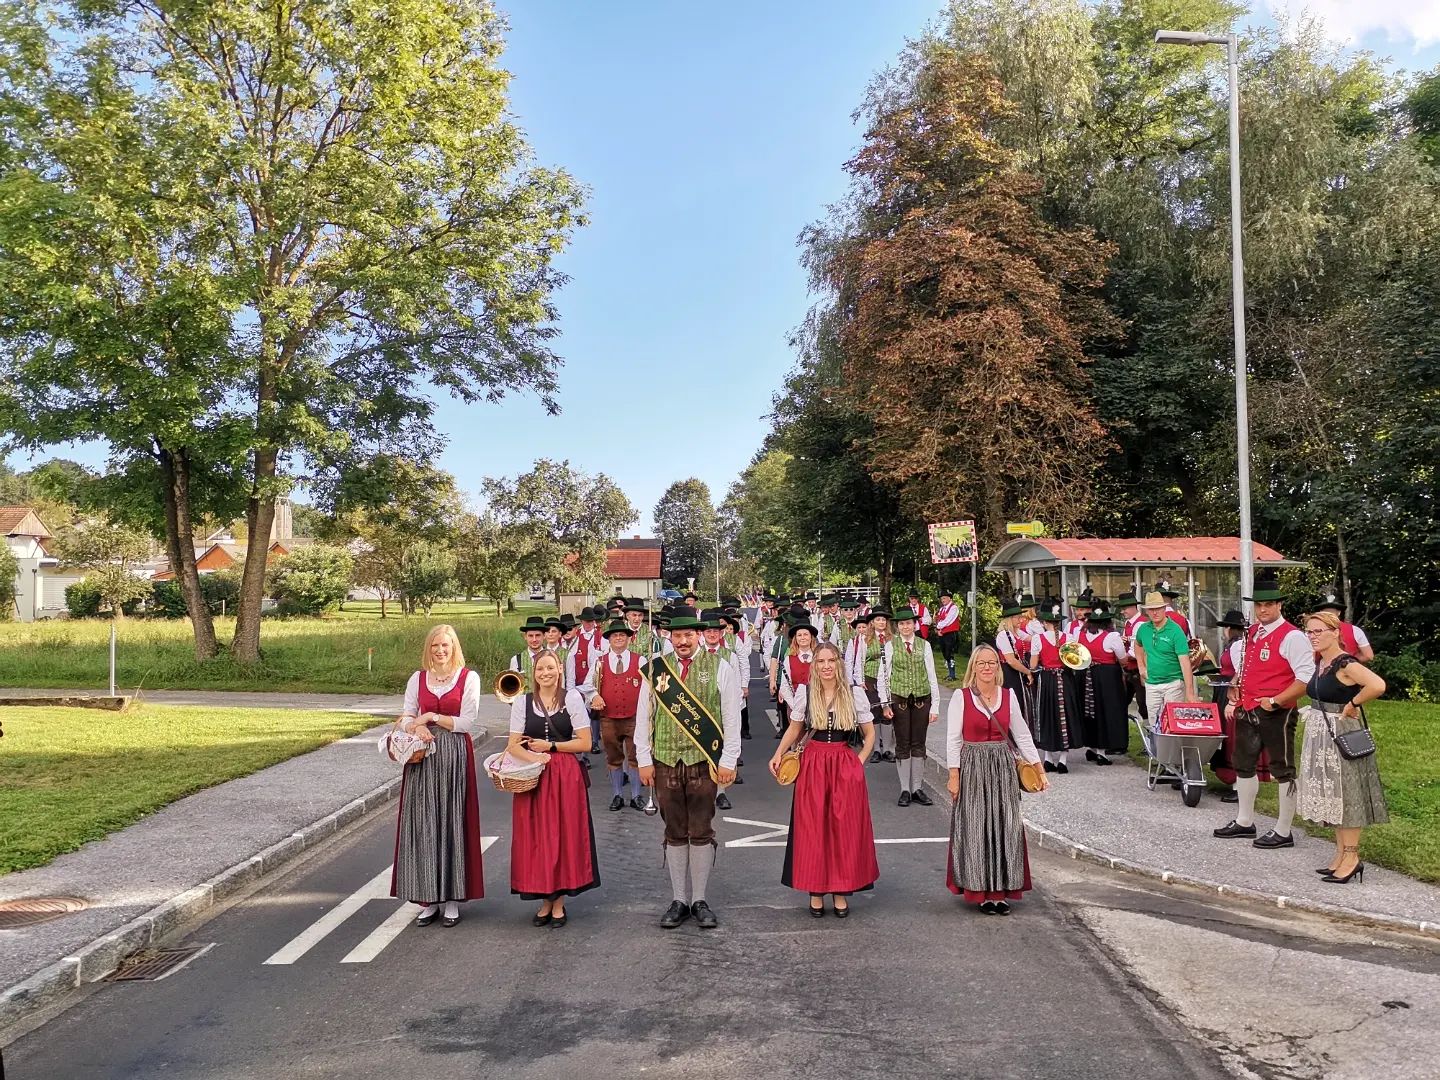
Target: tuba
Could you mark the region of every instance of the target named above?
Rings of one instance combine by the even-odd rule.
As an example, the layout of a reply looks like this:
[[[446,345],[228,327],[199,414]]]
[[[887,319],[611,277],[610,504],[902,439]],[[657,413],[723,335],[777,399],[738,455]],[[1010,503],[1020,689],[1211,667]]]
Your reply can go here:
[[[524,675],[519,672],[507,669],[499,674],[494,681],[493,690],[498,699],[503,703],[510,704],[527,692],[527,681]]]

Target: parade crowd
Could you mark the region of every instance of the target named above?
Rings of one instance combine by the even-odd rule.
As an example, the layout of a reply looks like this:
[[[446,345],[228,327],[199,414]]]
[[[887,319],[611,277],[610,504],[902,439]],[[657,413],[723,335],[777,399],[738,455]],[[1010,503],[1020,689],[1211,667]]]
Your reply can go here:
[[[599,864],[589,798],[593,755],[604,755],[612,813],[631,809],[663,818],[662,859],[673,893],[659,925],[719,925],[706,893],[717,854],[714,812],[731,808],[730,791],[742,783],[743,743],[750,738],[751,655],[758,653],[777,719],[768,773],[794,790],[781,882],[808,896],[811,916],[847,918],[850,897],[878,880],[866,764],[894,764],[900,806],[933,804],[923,784],[928,728],[941,718],[937,657],[955,681],[961,612],[948,593],[933,614],[915,593],[893,612],[850,595],[756,596],[754,623],[733,596],[702,612],[692,596],[659,612],[618,596],[573,616],[531,617],[520,627],[526,646],[510,660],[510,715],[506,748],[480,764],[473,751],[482,687],[450,625],[432,627],[405,693],[402,714],[380,749],[403,766],[391,894],[419,905],[416,923],[456,925],[461,903],[484,896],[477,787],[481,772],[512,795],[511,892],[539,903],[535,926],[564,927],[568,899],[600,885]],[[1267,849],[1292,848],[1294,816],[1336,828],[1336,851],[1318,874],[1339,885],[1363,878],[1359,832],[1388,818],[1363,705],[1385,693],[1384,681],[1366,667],[1370,644],[1332,596],[1297,627],[1282,617],[1283,592],[1275,579],[1263,576],[1254,589],[1254,624],[1234,610],[1217,622],[1226,639],[1217,662],[1197,639],[1166,584],[1109,602],[1086,591],[1069,602],[1020,594],[1005,604],[996,637],[975,647],[947,709],[946,763],[952,808],[946,887],[987,914],[1003,914],[1032,884],[1019,801],[1070,772],[1072,750],[1097,767],[1128,751],[1132,704],[1145,724],[1157,723],[1168,706],[1202,701],[1196,679],[1206,677],[1223,724],[1224,741],[1210,763],[1236,813],[1213,834]],[[1255,804],[1262,780],[1278,784],[1279,810],[1275,827],[1257,836]],[[1308,697],[1304,741],[1296,753],[1300,703]]]

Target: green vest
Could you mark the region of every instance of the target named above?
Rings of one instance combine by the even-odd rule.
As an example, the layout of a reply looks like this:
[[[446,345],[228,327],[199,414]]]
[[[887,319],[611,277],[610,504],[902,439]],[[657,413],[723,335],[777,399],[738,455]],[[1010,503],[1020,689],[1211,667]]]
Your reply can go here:
[[[526,681],[527,692],[533,691],[536,686],[534,675],[534,665],[528,648],[523,648],[517,655],[519,663],[519,669]],[[545,651],[542,645],[541,653]]]
[[[868,642],[864,666],[864,675],[868,678],[878,678],[879,671],[883,650],[878,640],[873,638]]]
[[[923,697],[930,693],[929,681],[925,663],[925,650],[929,645],[917,635],[913,640],[914,652],[907,652],[905,644],[898,636],[892,640],[892,658],[889,683],[891,698]]]
[[[629,647],[630,651],[635,652],[646,657],[652,655],[653,632],[649,624],[643,622],[639,629],[632,635]]]
[[[694,765],[706,760],[704,753],[679,727],[653,694],[650,699],[654,710],[652,718],[652,754],[654,760],[672,766],[677,764]],[[721,657],[700,649],[692,660],[685,685],[723,728],[724,724],[718,686]],[[672,655],[667,658],[677,673],[683,668],[679,656]]]

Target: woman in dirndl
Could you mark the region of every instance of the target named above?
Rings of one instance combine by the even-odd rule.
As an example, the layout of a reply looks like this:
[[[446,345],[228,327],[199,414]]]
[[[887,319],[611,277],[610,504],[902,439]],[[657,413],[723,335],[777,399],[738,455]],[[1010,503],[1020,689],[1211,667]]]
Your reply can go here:
[[[875,738],[871,709],[863,687],[848,685],[839,648],[827,641],[816,649],[810,681],[796,690],[788,728],[769,765],[776,777],[784,754],[806,736],[795,786],[781,882],[786,886],[810,894],[810,914],[818,919],[825,914],[824,896],[829,893],[836,918],[848,917],[848,895],[871,888],[879,875],[864,767]]]
[[[1305,631],[1318,659],[1307,689],[1311,702],[1307,711],[1304,740],[1300,751],[1298,813],[1310,822],[1335,827],[1336,849],[1327,867],[1317,869],[1326,883],[1346,884],[1353,880],[1363,881],[1364,865],[1360,860],[1359,847],[1362,828],[1390,820],[1374,753],[1348,760],[1340,754],[1334,738],[1362,728],[1362,705],[1383,695],[1387,686],[1382,678],[1345,651],[1341,641],[1339,616],[1331,610],[1322,610],[1305,618]]]
[[[563,688],[563,671],[559,658],[548,652],[537,659],[534,670],[535,688],[512,701],[507,754],[518,761],[547,761],[537,786],[512,797],[511,892],[542,903],[531,922],[537,927],[564,927],[568,921],[564,899],[600,885],[594,833],[588,798],[589,778],[576,757],[591,747],[590,716],[578,688]]]
[[[1128,747],[1129,724],[1126,706],[1124,680],[1121,665],[1126,655],[1123,638],[1111,628],[1114,613],[1104,600],[1095,600],[1075,640],[1085,646],[1092,658],[1089,666],[1079,674],[1083,721],[1083,737],[1087,760],[1102,766],[1111,764],[1110,755],[1123,756]]]
[[[1059,649],[1066,641],[1059,627],[1062,619],[1059,603],[1048,601],[1039,610],[1039,617],[1044,625],[1043,631],[1032,636],[1030,643],[1030,658],[1035,677],[1032,711],[1028,715],[1035,743],[1044,753],[1044,768],[1046,772],[1068,773],[1067,750],[1081,745],[1082,710],[1075,684],[1066,677]]]
[[[1002,661],[1003,679],[1006,688],[1014,692],[1025,717],[1030,717],[1030,699],[1033,677],[1029,664],[1030,636],[1025,630],[1025,620],[1018,602],[1010,601],[1002,609],[1002,617],[997,628],[995,644]]]
[[[480,695],[480,676],[466,668],[460,644],[452,627],[441,624],[429,631],[422,649],[422,669],[409,677],[399,727],[433,746],[419,762],[403,767],[390,895],[420,905],[415,924],[425,927],[435,920],[443,903],[442,926],[453,927],[459,920],[459,903],[484,897],[482,853],[476,773],[472,736],[484,737],[486,733],[477,723]]]
[[[1018,696],[1003,685],[999,652],[989,644],[980,644],[972,654],[962,688],[951,697],[948,709],[947,764],[949,768],[948,787],[953,803],[946,888],[990,914],[1009,915],[1010,903],[1032,887],[1024,827],[1020,811],[1021,792],[1016,767],[1016,752],[1028,762],[1041,761],[1022,716]]]

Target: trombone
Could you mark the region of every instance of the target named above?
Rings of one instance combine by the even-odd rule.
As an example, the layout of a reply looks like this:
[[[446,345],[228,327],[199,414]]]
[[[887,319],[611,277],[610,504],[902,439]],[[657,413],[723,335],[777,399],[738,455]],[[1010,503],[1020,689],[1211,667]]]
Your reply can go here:
[[[522,673],[507,669],[499,674],[495,679],[493,685],[493,692],[502,703],[509,704],[516,700],[527,692],[528,687],[526,678]]]

